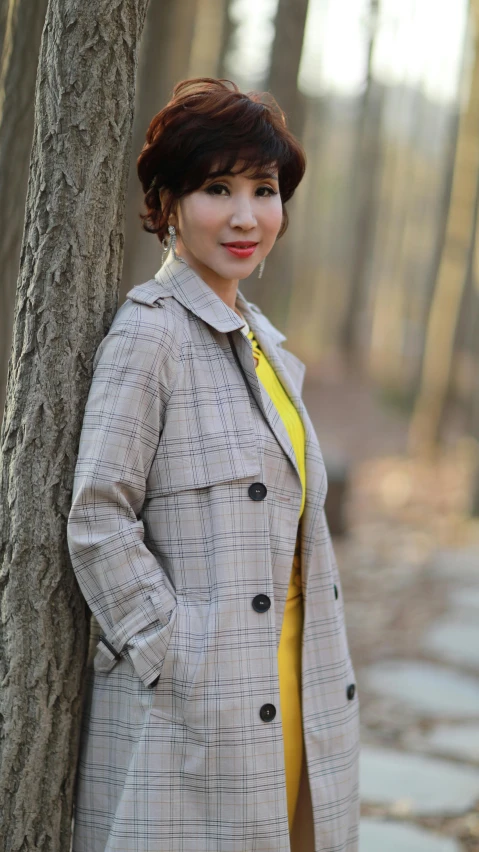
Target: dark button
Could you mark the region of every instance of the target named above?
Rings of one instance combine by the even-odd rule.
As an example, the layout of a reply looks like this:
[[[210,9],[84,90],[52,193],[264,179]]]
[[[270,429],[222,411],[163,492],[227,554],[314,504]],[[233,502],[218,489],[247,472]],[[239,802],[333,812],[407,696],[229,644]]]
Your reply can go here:
[[[251,499],[255,501],[259,501],[263,500],[266,496],[267,492],[267,488],[263,483],[259,482],[255,482],[250,485],[248,489],[248,493]]]
[[[270,704],[264,704],[260,710],[260,716],[263,721],[270,721],[274,719],[276,714],[276,709],[274,705]]]
[[[334,585],[334,592],[335,598],[337,601],[338,597],[338,589],[336,585]]]
[[[256,612],[261,613],[266,612],[270,608],[271,604],[270,598],[264,594],[258,594],[253,598],[252,603],[253,608]]]
[[[157,684],[159,680],[159,676],[147,686],[150,688],[154,688]]]
[[[352,700],[354,698],[356,689],[355,684],[350,684],[347,689],[347,696],[348,700]]]

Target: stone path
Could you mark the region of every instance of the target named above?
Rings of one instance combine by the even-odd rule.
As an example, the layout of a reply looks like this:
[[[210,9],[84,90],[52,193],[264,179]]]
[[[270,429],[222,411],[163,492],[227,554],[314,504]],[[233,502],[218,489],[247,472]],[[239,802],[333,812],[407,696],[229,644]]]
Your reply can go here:
[[[381,653],[381,633],[374,658],[357,670],[359,692],[363,717],[363,743],[361,763],[361,790],[363,810],[360,852],[466,852],[479,848],[479,549],[475,548],[437,553],[421,574],[410,581],[407,596],[424,595],[427,587],[436,602],[436,614],[432,616],[425,600],[423,628],[415,629],[415,651],[410,642],[398,643],[393,648],[385,642],[385,653]],[[407,647],[407,655],[400,654]]]
[[[389,822],[382,822],[364,817],[361,827],[361,850],[368,852],[375,850],[381,850],[381,852],[459,852],[460,848],[457,843],[453,840],[414,826],[408,825],[393,821]]]

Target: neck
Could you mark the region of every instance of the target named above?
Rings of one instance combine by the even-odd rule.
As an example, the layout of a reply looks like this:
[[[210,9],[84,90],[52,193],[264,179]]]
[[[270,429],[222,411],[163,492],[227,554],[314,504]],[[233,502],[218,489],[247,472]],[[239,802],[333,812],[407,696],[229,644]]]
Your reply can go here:
[[[192,256],[178,239],[176,251],[176,255],[187,263],[202,279],[225,303],[230,308],[241,316],[235,307],[237,292],[239,283],[239,279],[225,279],[215,273],[215,272]]]

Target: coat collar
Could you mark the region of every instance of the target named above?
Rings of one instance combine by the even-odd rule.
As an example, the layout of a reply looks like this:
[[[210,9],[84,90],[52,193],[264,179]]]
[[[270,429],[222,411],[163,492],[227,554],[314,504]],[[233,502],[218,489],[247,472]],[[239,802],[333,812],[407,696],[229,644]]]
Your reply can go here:
[[[135,301],[152,305],[162,298],[173,297],[195,315],[220,332],[226,333],[246,327],[241,319],[193,270],[185,261],[175,259],[171,252],[166,261],[152,280],[135,287],[127,293],[127,297]],[[257,306],[249,302],[238,288],[237,292],[236,305],[245,317],[253,332],[268,336],[276,345],[287,338],[270,323]]]
[[[256,305],[248,301],[238,288],[236,303],[250,326],[262,350],[272,365],[296,407],[305,427],[306,445],[306,471],[307,495],[304,516],[302,546],[305,556],[312,552],[317,521],[318,506],[323,504],[317,498],[325,489],[324,463],[314,429],[304,404],[286,367],[281,356],[281,347],[276,346],[287,338],[275,328]],[[244,328],[244,323],[187,264],[171,257],[150,281],[135,287],[126,294],[128,298],[151,306],[165,297],[173,297],[185,307],[218,331],[226,333]],[[263,393],[255,371],[250,342],[241,334],[237,343],[238,354],[250,387],[257,402],[289,459],[299,474],[295,453],[285,426],[268,395]]]

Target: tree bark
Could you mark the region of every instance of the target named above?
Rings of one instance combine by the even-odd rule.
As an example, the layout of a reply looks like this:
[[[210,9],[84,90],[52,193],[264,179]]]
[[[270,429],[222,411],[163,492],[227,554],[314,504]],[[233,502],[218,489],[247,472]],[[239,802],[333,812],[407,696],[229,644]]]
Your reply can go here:
[[[0,208],[0,267],[2,271],[2,280],[0,286],[0,418],[3,414],[8,361],[10,353],[14,302],[24,220],[24,211],[33,128],[35,82],[42,29],[48,0],[10,0],[5,21],[5,35],[0,63],[0,197],[2,201]]]
[[[0,835],[4,852],[66,852],[70,847],[72,792],[76,761],[88,631],[86,609],[69,563],[66,534],[72,483],[83,410],[90,384],[93,353],[108,329],[115,312],[122,263],[124,206],[131,140],[137,48],[149,0],[49,0],[41,48],[36,91],[34,133],[5,413],[1,437],[0,482],[0,681],[2,685],[0,696]]]

